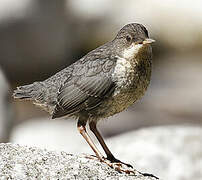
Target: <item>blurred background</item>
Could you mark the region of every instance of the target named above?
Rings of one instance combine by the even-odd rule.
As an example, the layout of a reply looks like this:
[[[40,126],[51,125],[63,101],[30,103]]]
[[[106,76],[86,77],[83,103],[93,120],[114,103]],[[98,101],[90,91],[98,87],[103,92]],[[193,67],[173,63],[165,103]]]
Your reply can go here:
[[[126,24],[133,22],[137,22],[145,25],[149,32],[151,38],[157,40],[153,45],[153,70],[151,83],[145,96],[139,101],[127,110],[104,121],[99,123],[99,128],[105,137],[111,137],[122,133],[131,131],[142,128],[169,125],[182,125],[187,124],[193,126],[202,126],[202,0],[196,0],[194,2],[190,0],[172,0],[168,1],[154,0],[130,0],[126,1],[116,0],[61,0],[57,1],[43,0],[1,0],[0,3],[0,142],[14,142],[23,144],[40,146],[60,150],[64,150],[75,153],[80,152],[78,147],[87,145],[77,132],[75,120],[49,120],[49,115],[45,112],[29,102],[17,101],[13,100],[11,96],[13,90],[17,86],[31,83],[35,81],[44,80],[80,58],[91,50],[114,38],[119,29]],[[78,139],[73,142],[72,137]],[[200,166],[202,170],[202,164]]]

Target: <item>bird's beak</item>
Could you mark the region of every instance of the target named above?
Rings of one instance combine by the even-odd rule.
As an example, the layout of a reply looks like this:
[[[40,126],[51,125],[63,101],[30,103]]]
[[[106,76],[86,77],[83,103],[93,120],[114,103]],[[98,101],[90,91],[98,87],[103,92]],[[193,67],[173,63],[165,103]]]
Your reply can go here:
[[[150,44],[154,42],[155,42],[155,40],[147,38],[147,40],[146,38],[143,42],[143,44]]]

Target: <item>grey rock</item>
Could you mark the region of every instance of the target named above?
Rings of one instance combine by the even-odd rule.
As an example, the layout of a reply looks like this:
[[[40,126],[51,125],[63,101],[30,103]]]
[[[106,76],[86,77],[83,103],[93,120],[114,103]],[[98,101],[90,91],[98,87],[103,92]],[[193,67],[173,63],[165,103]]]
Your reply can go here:
[[[191,125],[177,125],[173,126],[164,126],[145,128],[135,131],[133,131],[107,139],[106,142],[116,157],[124,162],[132,164],[135,167],[142,172],[148,172],[166,180],[201,180],[202,178],[202,134],[202,127],[198,127]],[[75,154],[82,153],[87,153],[94,154],[77,131],[76,128],[76,122],[68,121],[61,121],[39,120],[22,124],[14,129],[12,136],[12,142],[23,144],[27,144],[31,146],[44,147],[57,150],[64,150]]]
[[[156,178],[143,175],[137,172],[133,175],[121,174],[106,165],[95,160],[85,158],[81,156],[77,156],[63,152],[59,152],[49,151],[44,149],[40,149],[32,147],[21,146],[13,144],[0,144],[0,179],[15,179],[19,180],[34,179],[78,179],[107,180],[155,180]]]

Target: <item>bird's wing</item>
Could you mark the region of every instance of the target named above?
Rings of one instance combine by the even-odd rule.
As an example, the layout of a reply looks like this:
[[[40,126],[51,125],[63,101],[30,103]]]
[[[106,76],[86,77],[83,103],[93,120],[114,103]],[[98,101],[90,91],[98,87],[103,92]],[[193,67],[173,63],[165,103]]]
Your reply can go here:
[[[80,111],[84,110],[88,110],[92,109],[100,104],[104,98],[108,97],[113,91],[115,87],[115,83],[112,80],[112,76],[111,74],[115,65],[114,61],[107,59],[103,60],[97,59],[93,61],[88,61],[84,63],[79,63],[75,65],[73,73],[73,78],[69,81],[65,82],[63,86],[61,86],[57,99],[58,102],[55,108],[53,113],[52,118],[56,118],[60,117]]]

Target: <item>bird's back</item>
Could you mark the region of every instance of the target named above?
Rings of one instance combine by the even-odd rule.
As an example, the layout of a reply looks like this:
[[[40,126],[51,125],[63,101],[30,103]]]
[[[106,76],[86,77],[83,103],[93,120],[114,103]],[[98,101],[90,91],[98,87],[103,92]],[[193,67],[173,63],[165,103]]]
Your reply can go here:
[[[108,53],[104,52],[106,44],[90,52],[85,56],[71,65],[62,70],[44,81],[38,82],[34,82],[33,84],[17,87],[13,94],[14,98],[26,100],[32,100],[34,104],[38,105],[50,113],[54,117],[60,117],[64,115],[75,112],[77,108],[90,108],[98,103],[104,97],[106,92],[105,88],[110,88],[112,83],[110,75],[112,70],[115,65],[115,59],[109,58]],[[69,107],[65,106],[64,108],[64,100],[66,104],[69,103]],[[80,106],[83,102],[85,100],[85,105]]]

